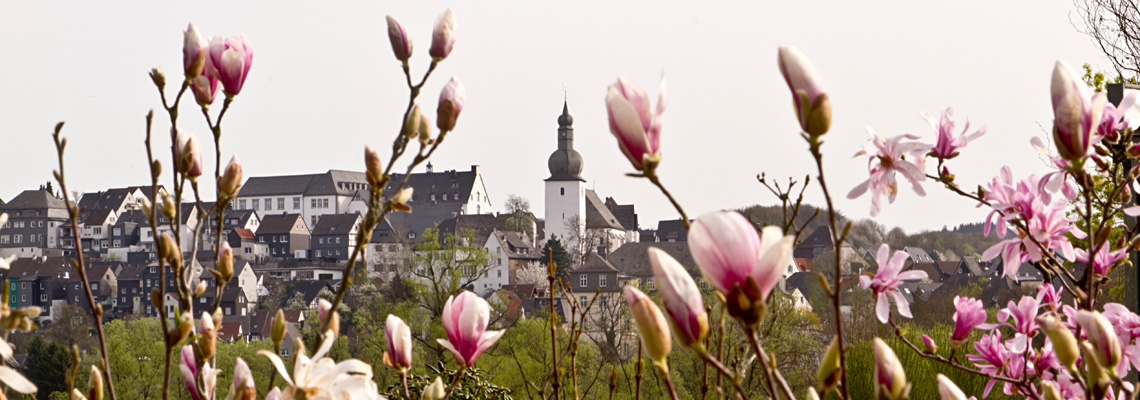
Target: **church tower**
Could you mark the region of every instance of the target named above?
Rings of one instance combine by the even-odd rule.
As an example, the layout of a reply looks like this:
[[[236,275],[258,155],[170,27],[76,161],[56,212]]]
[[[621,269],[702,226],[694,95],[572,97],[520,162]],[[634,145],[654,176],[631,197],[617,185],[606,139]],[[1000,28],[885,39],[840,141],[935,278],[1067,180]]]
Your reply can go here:
[[[585,231],[585,180],[580,176],[583,168],[583,158],[573,147],[574,131],[572,127],[573,119],[569,112],[565,101],[562,113],[558,118],[558,148],[549,156],[548,165],[551,176],[545,180],[545,231],[548,237],[553,234],[568,248],[576,247],[575,239],[582,237]]]

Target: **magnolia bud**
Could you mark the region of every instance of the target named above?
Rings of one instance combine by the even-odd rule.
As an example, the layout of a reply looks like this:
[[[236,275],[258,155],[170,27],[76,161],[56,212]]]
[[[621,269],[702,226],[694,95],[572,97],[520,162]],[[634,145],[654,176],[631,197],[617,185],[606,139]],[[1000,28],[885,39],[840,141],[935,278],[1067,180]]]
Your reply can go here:
[[[158,289],[153,289],[151,292],[151,297],[152,305],[157,309],[162,309],[162,292]]]
[[[142,197],[140,202],[142,210],[144,214],[148,219],[154,216],[153,211],[153,207],[151,201],[146,197]]]
[[[463,108],[465,101],[465,89],[461,82],[453,76],[441,92],[437,108],[437,125],[441,132],[454,130],[457,119]]]
[[[93,365],[92,366],[91,374],[89,378],[87,397],[90,400],[101,400],[103,396],[103,378],[100,369]]]
[[[234,155],[227,165],[219,182],[219,186],[221,190],[220,194],[226,197],[232,197],[237,195],[242,183],[242,165],[240,160],[237,155]]]
[[[164,191],[161,194],[161,207],[163,215],[167,218],[171,220],[175,219],[176,213],[176,205],[174,201],[170,195]]]
[[[234,272],[234,258],[232,249],[227,240],[222,242],[216,263],[217,269],[221,275],[221,279],[218,283],[218,285],[222,285],[230,281]]]
[[[426,116],[421,113],[418,116],[419,121],[417,129],[418,136],[419,138],[419,142],[423,145],[432,144],[432,130],[431,126],[430,121]]]
[[[407,205],[408,201],[411,200],[414,191],[412,187],[405,187],[395,194],[390,200],[393,208],[398,210],[409,211],[411,210],[411,207]]]
[[[1080,352],[1077,341],[1072,332],[1057,319],[1051,316],[1045,315],[1036,318],[1036,321],[1049,337],[1052,343],[1054,352],[1059,362],[1064,366],[1071,369],[1080,356]]]
[[[1076,320],[1085,331],[1088,338],[1088,344],[1092,346],[1091,357],[1096,364],[1111,374],[1115,374],[1115,367],[1122,359],[1122,348],[1114,328],[1108,320],[1098,312],[1082,310],[1077,313]]]
[[[839,346],[837,338],[834,338],[828,347],[819,367],[818,376],[820,387],[825,393],[835,387],[840,381],[843,372],[840,366],[840,361]]]
[[[1046,400],[1064,400],[1059,390],[1055,384],[1051,381],[1042,381],[1041,388],[1041,392],[1043,392]]]
[[[418,103],[409,110],[404,122],[402,134],[409,140],[415,137],[418,133],[419,123],[421,113]]]
[[[367,146],[365,147],[365,157],[366,175],[369,182],[373,187],[379,187],[383,173],[383,167],[379,155],[374,150]]]
[[[286,329],[286,324],[284,315],[282,310],[278,309],[277,313],[272,321],[271,336],[273,343],[279,345],[282,341],[285,335]]]
[[[903,368],[895,353],[888,345],[876,336],[873,341],[875,365],[875,399],[903,400],[907,398],[909,388]]]
[[[411,56],[413,48],[411,39],[407,32],[401,23],[391,16],[386,16],[388,28],[388,33],[390,41],[395,57],[399,60],[406,62]]]
[[[938,389],[941,400],[967,400],[967,398],[963,391],[952,381],[942,374],[938,374],[936,378],[938,382]]]
[[[810,387],[807,390],[805,397],[805,400],[820,400],[820,396],[819,398],[817,391],[814,388]]]
[[[230,396],[234,400],[256,400],[256,389],[254,379],[249,367],[240,357],[236,357],[233,375],[233,379],[231,391],[234,395]]]
[[[203,312],[201,319],[199,330],[199,337],[197,341],[198,349],[201,353],[200,355],[203,360],[209,359],[214,354],[216,346],[216,331],[213,317],[209,313]]]
[[[192,315],[188,312],[183,312],[180,318],[179,324],[177,328],[180,332],[181,337],[178,341],[183,340],[189,336],[192,331],[194,322]]]
[[[163,89],[165,86],[165,76],[161,68],[162,67],[155,67],[150,71],[149,76],[151,77],[152,81],[159,89]]]
[[[422,400],[443,400],[446,394],[444,385],[441,378],[437,376],[433,382],[425,388],[422,394]]]
[[[338,313],[332,309],[332,304],[324,299],[318,299],[318,313],[319,321],[333,337],[338,336],[340,322]]]
[[[429,51],[429,55],[436,61],[445,59],[451,53],[456,37],[455,31],[456,29],[455,14],[449,9],[440,15],[436,22],[433,32],[432,42]]]
[[[922,336],[922,340],[925,346],[925,351],[928,353],[933,354],[937,353],[938,348],[936,344],[933,339],[928,336],[924,334]]]
[[[793,101],[797,117],[802,129],[812,136],[820,136],[829,130],[831,118],[831,109],[827,94],[814,67],[804,54],[792,47],[782,45],[778,52],[779,68],[793,96]]]
[[[200,281],[195,288],[194,295],[194,297],[198,297],[202,295],[206,291],[207,287],[207,283],[204,281]]]
[[[644,293],[632,286],[626,286],[624,290],[626,299],[640,334],[644,349],[649,356],[657,365],[664,366],[666,357],[671,350],[671,335],[668,323],[661,311]]]

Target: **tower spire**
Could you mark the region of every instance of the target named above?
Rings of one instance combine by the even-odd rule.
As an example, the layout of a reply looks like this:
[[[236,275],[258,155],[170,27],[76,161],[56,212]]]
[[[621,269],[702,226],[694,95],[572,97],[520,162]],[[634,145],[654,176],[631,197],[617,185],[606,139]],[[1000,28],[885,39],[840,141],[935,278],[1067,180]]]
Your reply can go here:
[[[551,177],[547,180],[572,180],[585,181],[580,176],[583,167],[582,156],[573,148],[574,131],[573,126],[573,117],[569,114],[565,88],[564,85],[564,101],[562,113],[558,118],[558,148],[550,157],[548,161]]]

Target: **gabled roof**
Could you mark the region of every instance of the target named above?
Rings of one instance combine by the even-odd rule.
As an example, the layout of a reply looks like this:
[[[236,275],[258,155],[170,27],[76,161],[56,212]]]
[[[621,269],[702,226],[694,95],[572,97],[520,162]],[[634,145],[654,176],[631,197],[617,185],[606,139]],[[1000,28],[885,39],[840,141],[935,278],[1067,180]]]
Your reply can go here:
[[[591,253],[587,258],[583,265],[578,268],[571,271],[572,273],[593,272],[620,272],[609,262],[595,253]]]
[[[633,277],[647,277],[652,276],[652,271],[648,257],[648,249],[652,247],[660,249],[671,256],[694,275],[697,270],[697,265],[690,252],[687,242],[661,242],[657,243],[641,242],[625,244],[612,252],[607,258],[612,265],[624,274]]]
[[[264,217],[259,225],[257,235],[268,234],[276,234],[291,233],[294,226],[299,219],[304,224],[300,214],[271,214]]]
[[[223,223],[223,229],[231,229],[237,226],[244,226],[252,219],[257,219],[257,212],[251,209],[245,210],[241,210],[227,209],[224,214]],[[232,221],[236,219],[238,224],[232,224]]]
[[[471,214],[469,215],[458,215],[452,218],[446,219],[439,223],[438,228],[441,234],[448,233],[461,236],[468,230],[473,231],[474,235],[473,242],[481,245],[486,242],[490,234],[496,230],[502,230],[504,225],[492,214]]]
[[[951,275],[955,274],[961,262],[957,261],[933,261],[934,265],[936,265],[943,275]]]
[[[314,176],[303,194],[308,196],[323,195],[335,195],[350,196],[355,194],[358,190],[367,189],[368,185],[366,176],[363,172],[358,172],[338,170],[329,170],[327,173]]]
[[[86,193],[82,195],[78,204],[80,211],[97,210],[113,210],[121,208],[127,203],[127,198],[134,190],[127,188],[110,189],[104,192]]]
[[[910,255],[911,258],[916,261],[933,261],[933,258],[924,250],[920,248],[914,247],[904,247],[903,251]]]
[[[361,219],[360,214],[327,214],[320,217],[316,225],[311,232],[312,235],[346,235],[352,232],[353,228],[358,224]]]
[[[617,219],[618,223],[627,229],[631,230],[639,228],[635,206],[634,204],[622,205],[618,204],[612,197],[607,197],[605,201],[606,206]]]
[[[656,231],[657,240],[661,242],[687,241],[687,236],[688,230],[681,219],[675,219],[671,220],[663,220],[659,221]]]
[[[234,285],[227,285],[223,292],[221,301],[226,302],[233,302],[237,301],[240,297],[244,297],[244,292],[241,288]]]
[[[435,194],[435,205],[453,204],[457,206],[467,202],[471,195],[478,173],[477,168],[473,165],[470,171],[449,170],[441,172],[412,173],[408,178],[407,187],[414,188],[414,198],[411,204],[414,210],[417,206],[431,205],[431,195]],[[382,190],[385,197],[392,195],[396,186],[403,178],[405,174],[392,174],[390,183]],[[443,199],[442,194],[449,194],[447,201]]]
[[[304,175],[271,176],[265,177],[249,177],[240,189],[239,196],[290,195],[305,194],[306,190],[314,178],[324,174],[308,174]]]
[[[17,196],[6,203],[0,206],[0,209],[8,210],[27,209],[41,209],[45,208],[64,209],[66,208],[62,199],[56,197],[46,190],[25,190]]]
[[[613,229],[624,230],[624,228],[602,200],[598,196],[594,190],[585,190],[586,210],[586,229]]]
[[[959,263],[964,265],[969,273],[973,276],[984,276],[984,271],[976,257],[966,256],[961,259]]]
[[[83,212],[80,216],[80,222],[89,225],[101,225],[107,222],[113,214],[113,210],[107,209],[94,209]]]
[[[799,258],[815,258],[815,249],[821,249],[825,251],[834,249],[834,242],[833,242],[830,227],[823,226],[816,229],[799,244],[794,250],[794,257]]]
[[[67,257],[36,257],[34,258],[19,258],[11,263],[9,268],[4,274],[5,279],[22,278],[33,278],[43,276],[63,277],[73,275],[69,273],[73,270]]]
[[[238,235],[241,239],[252,240],[256,239],[255,234],[251,230],[244,228],[233,228],[233,232]]]

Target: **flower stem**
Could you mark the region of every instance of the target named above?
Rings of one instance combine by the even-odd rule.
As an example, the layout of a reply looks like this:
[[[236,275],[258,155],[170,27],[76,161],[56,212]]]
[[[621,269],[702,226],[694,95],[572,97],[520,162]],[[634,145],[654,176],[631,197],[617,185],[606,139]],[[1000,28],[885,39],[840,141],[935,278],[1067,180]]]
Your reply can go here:
[[[655,167],[646,168],[644,176],[651,181],[654,185],[658,187],[661,191],[668,199],[681,216],[682,224],[688,229],[690,226],[690,221],[686,213],[678,202],[667,189],[663,186],[655,172]]]
[[[832,297],[835,314],[835,326],[839,351],[841,378],[841,388],[838,392],[843,400],[850,400],[848,380],[848,370],[846,360],[846,350],[844,343],[842,324],[841,300],[842,288],[841,276],[842,265],[841,261],[842,257],[841,247],[843,239],[837,225],[836,211],[826,183],[822,162],[821,143],[818,136],[813,136],[806,133],[804,135],[810,145],[810,150],[818,170],[818,181],[824,195],[828,209],[828,221],[835,249],[834,278],[833,283],[835,287]]]
[[[660,374],[662,379],[664,382],[672,400],[678,400],[677,394],[672,381],[670,377],[668,369],[664,363],[659,363],[655,362],[653,363],[657,370]]]
[[[465,374],[467,368],[461,365],[460,368],[454,379],[453,379],[448,388],[443,399],[449,398],[452,393],[458,386],[460,381]]]
[[[408,388],[407,377],[407,372],[405,371],[401,371],[400,374],[403,387],[405,396],[406,398],[411,399],[410,392]]]

